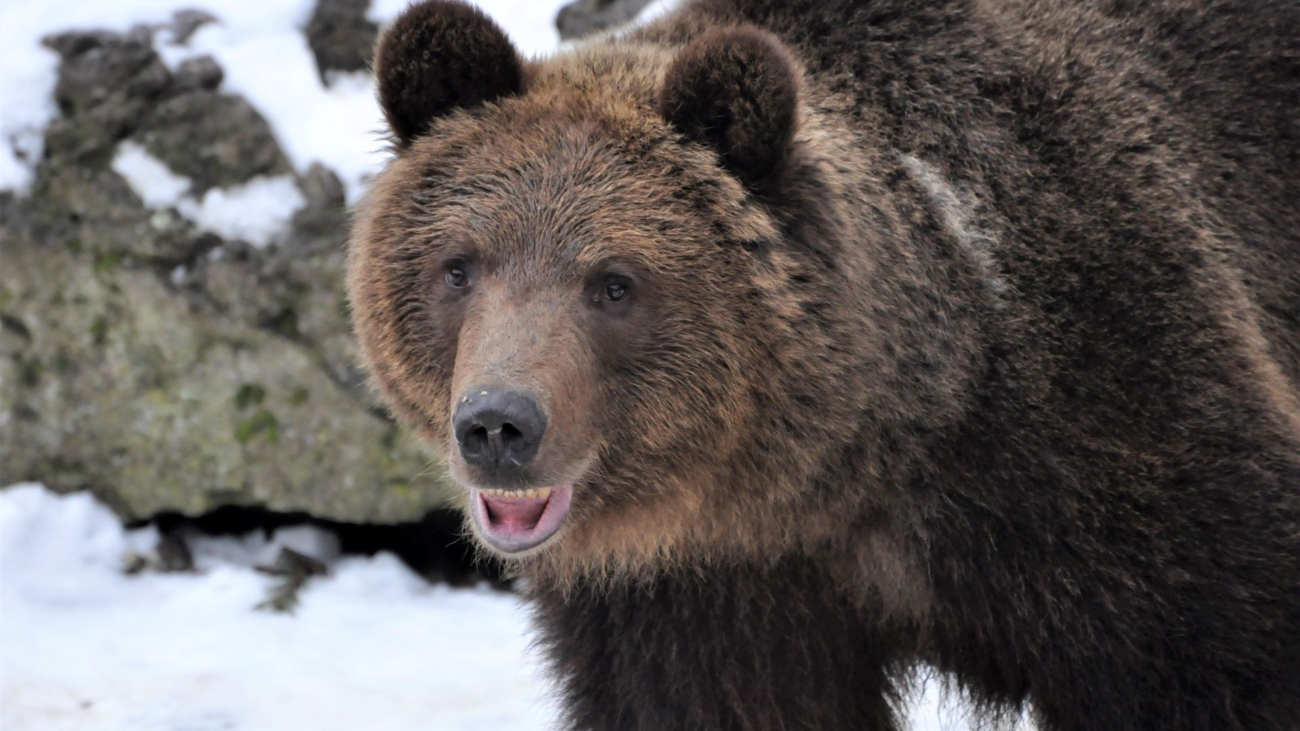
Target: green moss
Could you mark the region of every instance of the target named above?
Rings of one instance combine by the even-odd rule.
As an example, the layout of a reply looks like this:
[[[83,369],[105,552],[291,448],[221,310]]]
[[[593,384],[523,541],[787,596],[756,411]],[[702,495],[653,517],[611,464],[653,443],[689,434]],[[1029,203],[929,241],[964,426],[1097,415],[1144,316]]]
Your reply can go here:
[[[96,255],[93,267],[95,274],[102,274],[110,271],[116,268],[122,261],[124,257],[120,252],[103,252]]]
[[[248,419],[242,421],[236,426],[235,437],[241,444],[246,444],[259,435],[263,435],[268,444],[278,443],[279,433],[279,423],[273,413],[265,409],[261,409]]]
[[[74,362],[65,350],[60,349],[54,356],[51,362],[51,367],[54,372],[62,376],[68,374],[74,366]]]
[[[231,487],[222,487],[205,490],[202,497],[204,509],[209,509],[224,505],[234,505],[251,504],[249,495],[245,490]]]
[[[21,319],[0,312],[0,330],[7,331],[15,335],[22,340],[30,342],[32,339],[32,334]],[[0,304],[2,304],[2,298],[0,298]]]
[[[265,388],[259,384],[251,383],[245,383],[238,389],[234,398],[234,404],[239,410],[243,410],[251,406],[256,406],[261,404],[265,400],[266,394]]]
[[[380,445],[386,452],[392,450],[396,447],[397,441],[399,435],[398,428],[395,424],[389,424],[387,430],[380,436]]]
[[[292,303],[287,301],[281,303],[281,310],[267,321],[267,327],[280,335],[290,338],[297,338],[300,333],[297,312]]]
[[[18,381],[20,385],[26,388],[32,388],[38,385],[44,370],[44,366],[40,361],[35,359],[29,360],[24,359],[19,361],[18,370]]]
[[[290,405],[299,406],[304,404],[309,400],[310,392],[306,387],[300,387],[293,390],[289,398]]]
[[[81,254],[84,250],[84,245],[80,238],[75,237],[68,240],[66,243],[68,249],[72,254],[77,255]]]
[[[103,346],[106,341],[109,328],[107,318],[101,314],[95,318],[90,327],[89,331],[96,346]]]

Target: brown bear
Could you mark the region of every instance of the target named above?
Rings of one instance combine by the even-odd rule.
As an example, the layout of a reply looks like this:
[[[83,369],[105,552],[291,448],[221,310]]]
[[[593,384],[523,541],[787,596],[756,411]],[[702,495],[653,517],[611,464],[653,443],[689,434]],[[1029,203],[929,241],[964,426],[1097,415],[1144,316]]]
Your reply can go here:
[[[395,153],[357,213],[350,251],[350,298],[366,362],[392,410],[440,449],[464,493],[473,534],[527,580],[543,645],[564,693],[567,727],[579,731],[895,730],[909,669],[922,662],[953,674],[976,702],[990,709],[1032,708],[1043,731],[1300,730],[1300,3],[1277,0],[691,0],[663,20],[541,60],[523,59],[496,25],[468,4],[433,0],[410,7],[381,38],[374,67]]]

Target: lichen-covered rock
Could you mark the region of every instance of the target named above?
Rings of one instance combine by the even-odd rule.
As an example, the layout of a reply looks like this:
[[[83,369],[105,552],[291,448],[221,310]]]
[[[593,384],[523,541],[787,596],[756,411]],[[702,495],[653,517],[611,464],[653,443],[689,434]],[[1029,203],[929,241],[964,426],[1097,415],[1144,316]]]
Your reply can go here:
[[[369,412],[362,398],[336,384],[313,351],[290,338],[231,319],[169,285],[165,272],[76,250],[66,242],[35,242],[5,233],[0,245],[0,311],[4,311],[0,352],[0,483],[37,478],[56,489],[90,488],[112,500],[127,516],[145,516],[161,510],[201,511],[230,502],[254,502],[280,510],[301,510],[347,520],[397,520],[419,515],[442,498],[437,478],[420,475],[426,463],[417,446],[393,424]]]
[[[170,72],[155,54],[147,28],[127,33],[67,33],[45,41],[63,57],[57,96],[63,114],[46,132],[46,151],[28,199],[0,192],[0,484],[37,479],[58,490],[92,489],[127,517],[140,518],[162,511],[200,512],[233,502],[356,522],[412,520],[444,502],[449,491],[437,463],[375,406],[358,371],[342,283],[347,222],[342,183],[319,164],[297,175],[263,118],[241,97],[218,93],[222,69],[210,58],[193,59]],[[293,175],[305,203],[276,242],[264,249],[203,232],[175,208],[150,208],[110,164],[121,141],[131,139],[192,183],[189,196],[266,175]]]
[[[136,194],[121,176],[105,166],[71,164],[44,166],[39,172],[33,191],[33,200],[26,204],[42,228],[42,240],[63,240],[75,247],[103,257],[120,257],[126,255],[166,262],[179,262],[188,259],[205,242],[196,237],[193,226],[179,217],[166,211],[150,211],[144,208]]]
[[[91,488],[132,518],[164,510],[201,511],[232,502],[263,504],[277,510],[303,510],[319,516],[359,521],[412,519],[443,500],[443,485],[416,444],[387,419],[371,410],[354,377],[346,384],[328,367],[322,350],[296,328],[259,321],[263,310],[237,311],[224,298],[252,291],[260,279],[258,253],[243,261],[210,263],[223,266],[228,280],[242,280],[247,289],[209,294],[200,286],[175,286],[169,270],[123,253],[91,251],[75,238],[35,238],[15,224],[12,202],[0,210],[0,396],[0,484],[36,478],[56,489]],[[275,293],[275,308],[315,310],[318,301],[299,280]],[[342,311],[333,316],[314,312],[302,319],[313,322],[327,346],[347,350],[330,339],[347,331]],[[335,288],[341,265],[320,254],[303,264]]]
[[[62,60],[55,96],[62,115],[51,123],[46,134],[45,155],[54,164],[68,164],[86,162],[132,132],[153,101],[165,93],[170,85],[171,74],[153,49],[150,30],[141,26],[124,35],[103,31],[66,33],[46,38],[45,44],[60,54]]]
[[[633,21],[640,11],[650,4],[651,0],[576,0],[561,8],[557,15],[555,23],[562,39],[568,40],[579,38]]]
[[[117,98],[144,100],[160,93],[169,83],[170,74],[153,49],[150,30],[142,27],[125,34],[106,32],[73,32],[46,38],[46,45],[58,52],[63,60],[55,93],[56,100],[66,115],[81,113]]]
[[[224,72],[214,59],[210,56],[201,56],[182,61],[173,75],[173,90],[180,92],[198,90],[213,90],[219,87],[224,77]]]

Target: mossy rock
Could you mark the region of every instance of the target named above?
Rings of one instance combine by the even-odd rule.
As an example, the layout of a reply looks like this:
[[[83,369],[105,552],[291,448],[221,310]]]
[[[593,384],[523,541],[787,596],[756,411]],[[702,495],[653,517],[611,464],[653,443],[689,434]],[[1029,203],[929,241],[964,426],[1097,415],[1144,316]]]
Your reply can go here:
[[[235,501],[349,521],[411,520],[445,501],[450,490],[432,455],[375,410],[363,390],[340,383],[315,345],[296,330],[292,337],[243,318],[208,295],[175,285],[167,271],[142,258],[72,245],[72,241],[36,240],[0,225],[0,482],[38,480],[60,490],[92,489],[130,519],[165,511],[200,512]],[[339,318],[329,327],[316,325],[336,349],[347,323]],[[324,302],[333,310],[333,297],[302,295],[303,303]],[[243,275],[254,286],[257,262],[245,262]]]

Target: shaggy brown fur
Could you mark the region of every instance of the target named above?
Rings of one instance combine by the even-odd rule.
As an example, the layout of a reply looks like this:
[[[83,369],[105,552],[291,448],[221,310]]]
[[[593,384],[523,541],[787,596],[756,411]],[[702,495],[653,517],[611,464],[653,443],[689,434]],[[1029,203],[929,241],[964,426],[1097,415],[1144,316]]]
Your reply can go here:
[[[468,386],[491,382],[536,393],[551,424],[527,479],[534,486],[576,481],[572,511],[557,537],[514,562],[533,585],[542,636],[566,691],[574,730],[893,729],[890,700],[901,669],[920,659],[954,673],[979,700],[1013,707],[1030,700],[1045,730],[1300,729],[1300,81],[1300,7],[1289,0],[870,0],[865,2],[698,0],[652,26],[534,63],[499,49],[499,31],[454,3],[429,1],[403,15],[381,45],[380,94],[401,149],[357,215],[349,283],[359,337],[375,380],[398,415],[443,449],[458,480],[476,484],[449,435],[453,403]],[[454,90],[520,62],[520,84],[488,84],[481,98]],[[611,277],[632,287],[619,303],[601,298]],[[465,271],[471,286],[448,287],[448,267]]]

